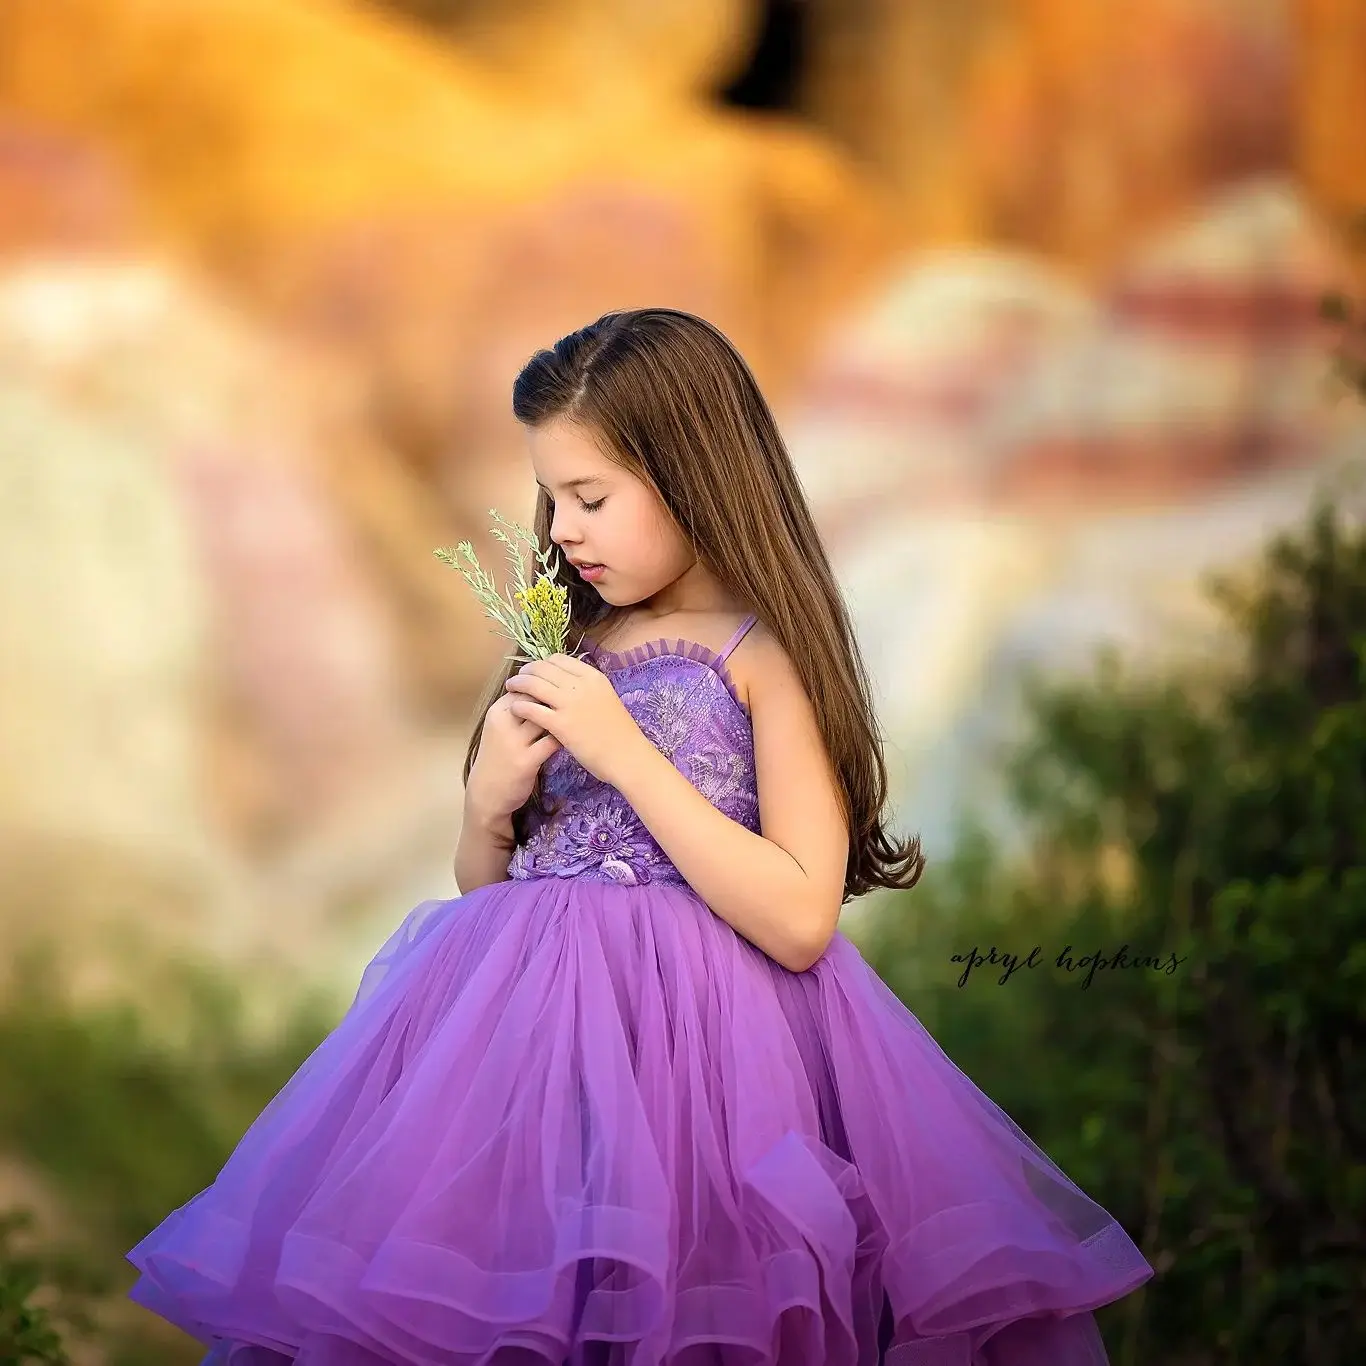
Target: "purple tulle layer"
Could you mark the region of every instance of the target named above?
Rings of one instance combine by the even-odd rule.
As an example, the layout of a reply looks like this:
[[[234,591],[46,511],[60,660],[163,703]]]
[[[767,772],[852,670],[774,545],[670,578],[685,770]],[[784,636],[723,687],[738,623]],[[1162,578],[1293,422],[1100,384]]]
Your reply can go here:
[[[1127,1294],[1152,1273],[1137,1247],[952,1062],[841,935],[813,971],[790,975],[738,937],[687,889],[552,880],[496,883],[461,898],[420,904],[370,964],[349,1013],[252,1125],[212,1186],[168,1218],[128,1254],[141,1274],[131,1297],[205,1343],[213,1366],[476,1366],[759,1366],[1102,1366],[1106,1357],[1089,1310]]]

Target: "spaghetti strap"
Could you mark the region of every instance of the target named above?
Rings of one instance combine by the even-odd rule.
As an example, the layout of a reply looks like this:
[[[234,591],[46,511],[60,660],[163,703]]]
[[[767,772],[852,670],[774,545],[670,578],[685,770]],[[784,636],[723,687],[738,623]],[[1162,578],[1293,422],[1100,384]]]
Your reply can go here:
[[[718,664],[723,664],[745,635],[757,620],[756,614],[749,613],[728,642],[720,652],[717,658]]]

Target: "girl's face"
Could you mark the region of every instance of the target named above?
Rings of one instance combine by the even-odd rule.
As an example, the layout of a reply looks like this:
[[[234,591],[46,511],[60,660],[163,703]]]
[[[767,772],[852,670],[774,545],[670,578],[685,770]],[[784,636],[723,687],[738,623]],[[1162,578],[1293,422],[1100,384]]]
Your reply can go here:
[[[603,565],[602,572],[588,582],[611,606],[628,606],[656,597],[696,566],[696,559],[658,497],[645,483],[605,457],[584,430],[560,421],[527,430],[536,482],[552,499],[551,537],[566,560]]]

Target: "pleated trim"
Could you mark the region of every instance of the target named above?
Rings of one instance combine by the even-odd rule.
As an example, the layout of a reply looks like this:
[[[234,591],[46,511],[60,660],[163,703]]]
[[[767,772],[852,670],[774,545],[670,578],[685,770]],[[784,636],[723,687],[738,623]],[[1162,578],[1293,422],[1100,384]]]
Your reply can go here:
[[[609,651],[598,646],[585,636],[586,654],[598,662],[603,671],[609,673],[638,666],[655,659],[669,657],[681,657],[707,666],[720,678],[730,696],[746,717],[750,717],[749,708],[743,700],[720,653],[702,644],[681,639],[660,638],[620,652]]]

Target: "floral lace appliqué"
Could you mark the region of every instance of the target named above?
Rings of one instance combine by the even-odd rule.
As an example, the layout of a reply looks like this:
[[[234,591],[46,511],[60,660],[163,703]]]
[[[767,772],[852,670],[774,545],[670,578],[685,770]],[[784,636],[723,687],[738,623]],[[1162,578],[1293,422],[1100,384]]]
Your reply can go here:
[[[637,687],[621,693],[622,701],[635,718],[643,733],[666,755],[670,755],[688,739],[691,725],[689,709],[690,680],[665,679],[651,687]]]
[[[708,662],[673,654],[661,654],[624,665],[610,674],[624,702],[644,733],[713,805],[752,830],[758,831],[758,803],[754,769],[753,738],[748,715],[729,684]],[[559,804],[553,815],[534,825],[526,841],[516,849],[507,870],[511,878],[572,877],[629,886],[687,883],[618,791],[587,773],[568,751],[560,750],[545,767],[546,791]]]
[[[633,872],[633,863],[645,854],[648,837],[636,818],[620,803],[598,801],[569,815],[561,828],[561,845],[575,863],[584,866],[596,865],[614,881],[630,885],[638,881]]]
[[[688,755],[691,781],[715,805],[722,807],[742,790],[742,785],[751,778],[752,769],[743,756],[727,749],[713,742]]]

